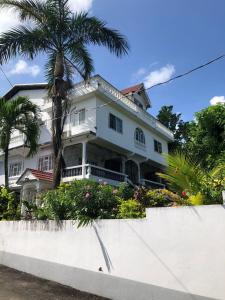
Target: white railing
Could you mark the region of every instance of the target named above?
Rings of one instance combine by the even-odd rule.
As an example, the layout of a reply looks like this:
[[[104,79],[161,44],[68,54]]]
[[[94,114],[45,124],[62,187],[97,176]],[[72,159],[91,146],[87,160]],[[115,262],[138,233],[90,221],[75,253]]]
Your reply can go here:
[[[147,187],[154,188],[152,189],[156,188],[163,189],[165,188],[165,185],[161,183],[158,182],[145,179],[141,179],[140,182],[141,184]]]
[[[71,167],[65,168],[63,171],[62,177],[65,178],[74,177],[78,177],[83,176],[83,178],[89,178],[93,176],[96,177],[105,179],[109,179],[115,181],[122,182],[127,181],[127,175],[119,172],[113,171],[109,169],[105,169],[105,168],[89,164],[84,164],[86,165],[82,165]],[[85,174],[82,174],[82,170],[84,170]]]
[[[173,135],[171,131],[162,124],[155,118],[146,111],[142,109],[126,96],[122,94],[122,93],[109,83],[100,76],[96,75],[96,76],[92,77],[89,81],[76,84],[71,92],[73,98],[82,96],[98,90],[120,105],[126,106],[126,109],[129,108],[129,111],[137,116],[153,128],[159,131],[173,140]],[[51,102],[51,100],[46,98],[44,102],[49,105]]]

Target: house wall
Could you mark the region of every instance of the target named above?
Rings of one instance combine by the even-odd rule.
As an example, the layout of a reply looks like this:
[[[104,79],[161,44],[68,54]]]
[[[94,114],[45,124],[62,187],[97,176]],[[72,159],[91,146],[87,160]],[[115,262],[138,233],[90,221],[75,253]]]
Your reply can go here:
[[[137,120],[132,119],[117,107],[113,107],[110,105],[102,107],[100,110],[97,110],[97,136],[102,138],[112,143],[130,151],[132,153],[136,153],[142,156],[142,157],[150,159],[159,163],[165,166],[165,160],[162,155],[154,151],[154,139],[155,139],[162,143],[162,149],[163,153],[168,153],[168,144],[166,140],[161,137],[157,135],[148,128],[144,126]],[[123,134],[119,133],[109,127],[109,112],[120,118],[123,122]],[[146,148],[140,147],[136,147],[134,137],[135,128],[140,127],[143,131],[145,135],[146,144]],[[97,98],[97,105],[100,105],[104,103],[101,99]]]
[[[0,222],[0,263],[11,267],[85,291],[117,300],[188,300],[225,299],[225,270],[224,266],[225,258],[225,241],[224,237],[225,225],[225,207],[218,205],[206,206],[187,207],[173,208],[157,208],[147,209],[147,219],[127,220],[105,220],[94,222],[92,226],[77,228],[77,224],[71,221],[67,221],[60,224],[53,222],[24,222]],[[103,271],[99,271],[100,266]]]

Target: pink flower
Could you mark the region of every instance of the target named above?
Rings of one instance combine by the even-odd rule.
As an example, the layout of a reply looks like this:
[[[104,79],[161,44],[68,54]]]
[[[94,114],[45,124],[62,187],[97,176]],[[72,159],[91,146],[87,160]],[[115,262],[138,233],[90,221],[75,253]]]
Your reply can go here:
[[[103,185],[107,185],[108,184],[105,180],[105,182],[103,182]]]
[[[115,189],[114,189],[112,193],[115,194],[119,191]]]
[[[89,199],[91,195],[88,191],[85,195],[85,198],[88,199]]]

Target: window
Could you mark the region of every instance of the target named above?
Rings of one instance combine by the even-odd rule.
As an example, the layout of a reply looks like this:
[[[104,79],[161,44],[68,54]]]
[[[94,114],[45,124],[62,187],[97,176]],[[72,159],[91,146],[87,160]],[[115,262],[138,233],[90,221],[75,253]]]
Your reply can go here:
[[[13,177],[18,176],[21,174],[22,170],[22,162],[17,162],[15,163],[11,163],[9,166],[9,177]]]
[[[143,109],[143,106],[141,102],[135,99],[134,98],[134,103],[139,107],[142,109]]]
[[[51,154],[49,155],[47,155],[39,158],[38,166],[38,170],[42,171],[44,172],[49,171],[53,169],[53,155]]]
[[[85,109],[82,109],[78,111],[73,110],[71,114],[72,126],[77,126],[82,124],[85,123]]]
[[[154,140],[154,150],[159,153],[161,154],[162,152],[162,143],[156,140]]]
[[[120,133],[122,133],[123,129],[123,127],[122,120],[119,118],[110,113],[109,116],[109,127],[114,130]]]
[[[138,128],[136,128],[135,133],[135,141],[139,144],[145,145],[145,136],[142,129]]]

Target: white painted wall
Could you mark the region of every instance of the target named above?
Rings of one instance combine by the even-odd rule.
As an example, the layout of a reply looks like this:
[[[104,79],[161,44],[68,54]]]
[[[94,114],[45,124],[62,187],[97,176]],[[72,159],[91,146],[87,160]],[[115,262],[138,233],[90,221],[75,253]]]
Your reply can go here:
[[[147,219],[139,220],[103,220],[93,224],[95,226],[77,229],[73,222],[67,221],[59,226],[54,222],[0,222],[0,263],[49,279],[83,290],[114,299],[123,300],[188,300],[225,299],[225,234],[225,207],[219,205],[209,206],[147,209]],[[103,272],[97,270],[102,266]]]
[[[120,108],[110,105],[101,108],[101,110],[97,110],[97,136],[102,138],[112,143],[130,151],[157,162],[161,164],[166,165],[165,160],[162,155],[154,151],[154,139],[155,139],[162,143],[162,149],[163,153],[168,153],[168,145],[167,141],[160,136],[157,135],[148,128],[142,125],[139,119],[135,120],[128,115],[124,114],[125,113],[118,109]],[[112,113],[123,121],[123,134],[119,133],[109,127],[109,114]],[[135,146],[134,134],[136,127],[140,127],[143,131],[145,135],[146,143],[146,148]],[[97,105],[103,104],[104,102],[97,98]]]

